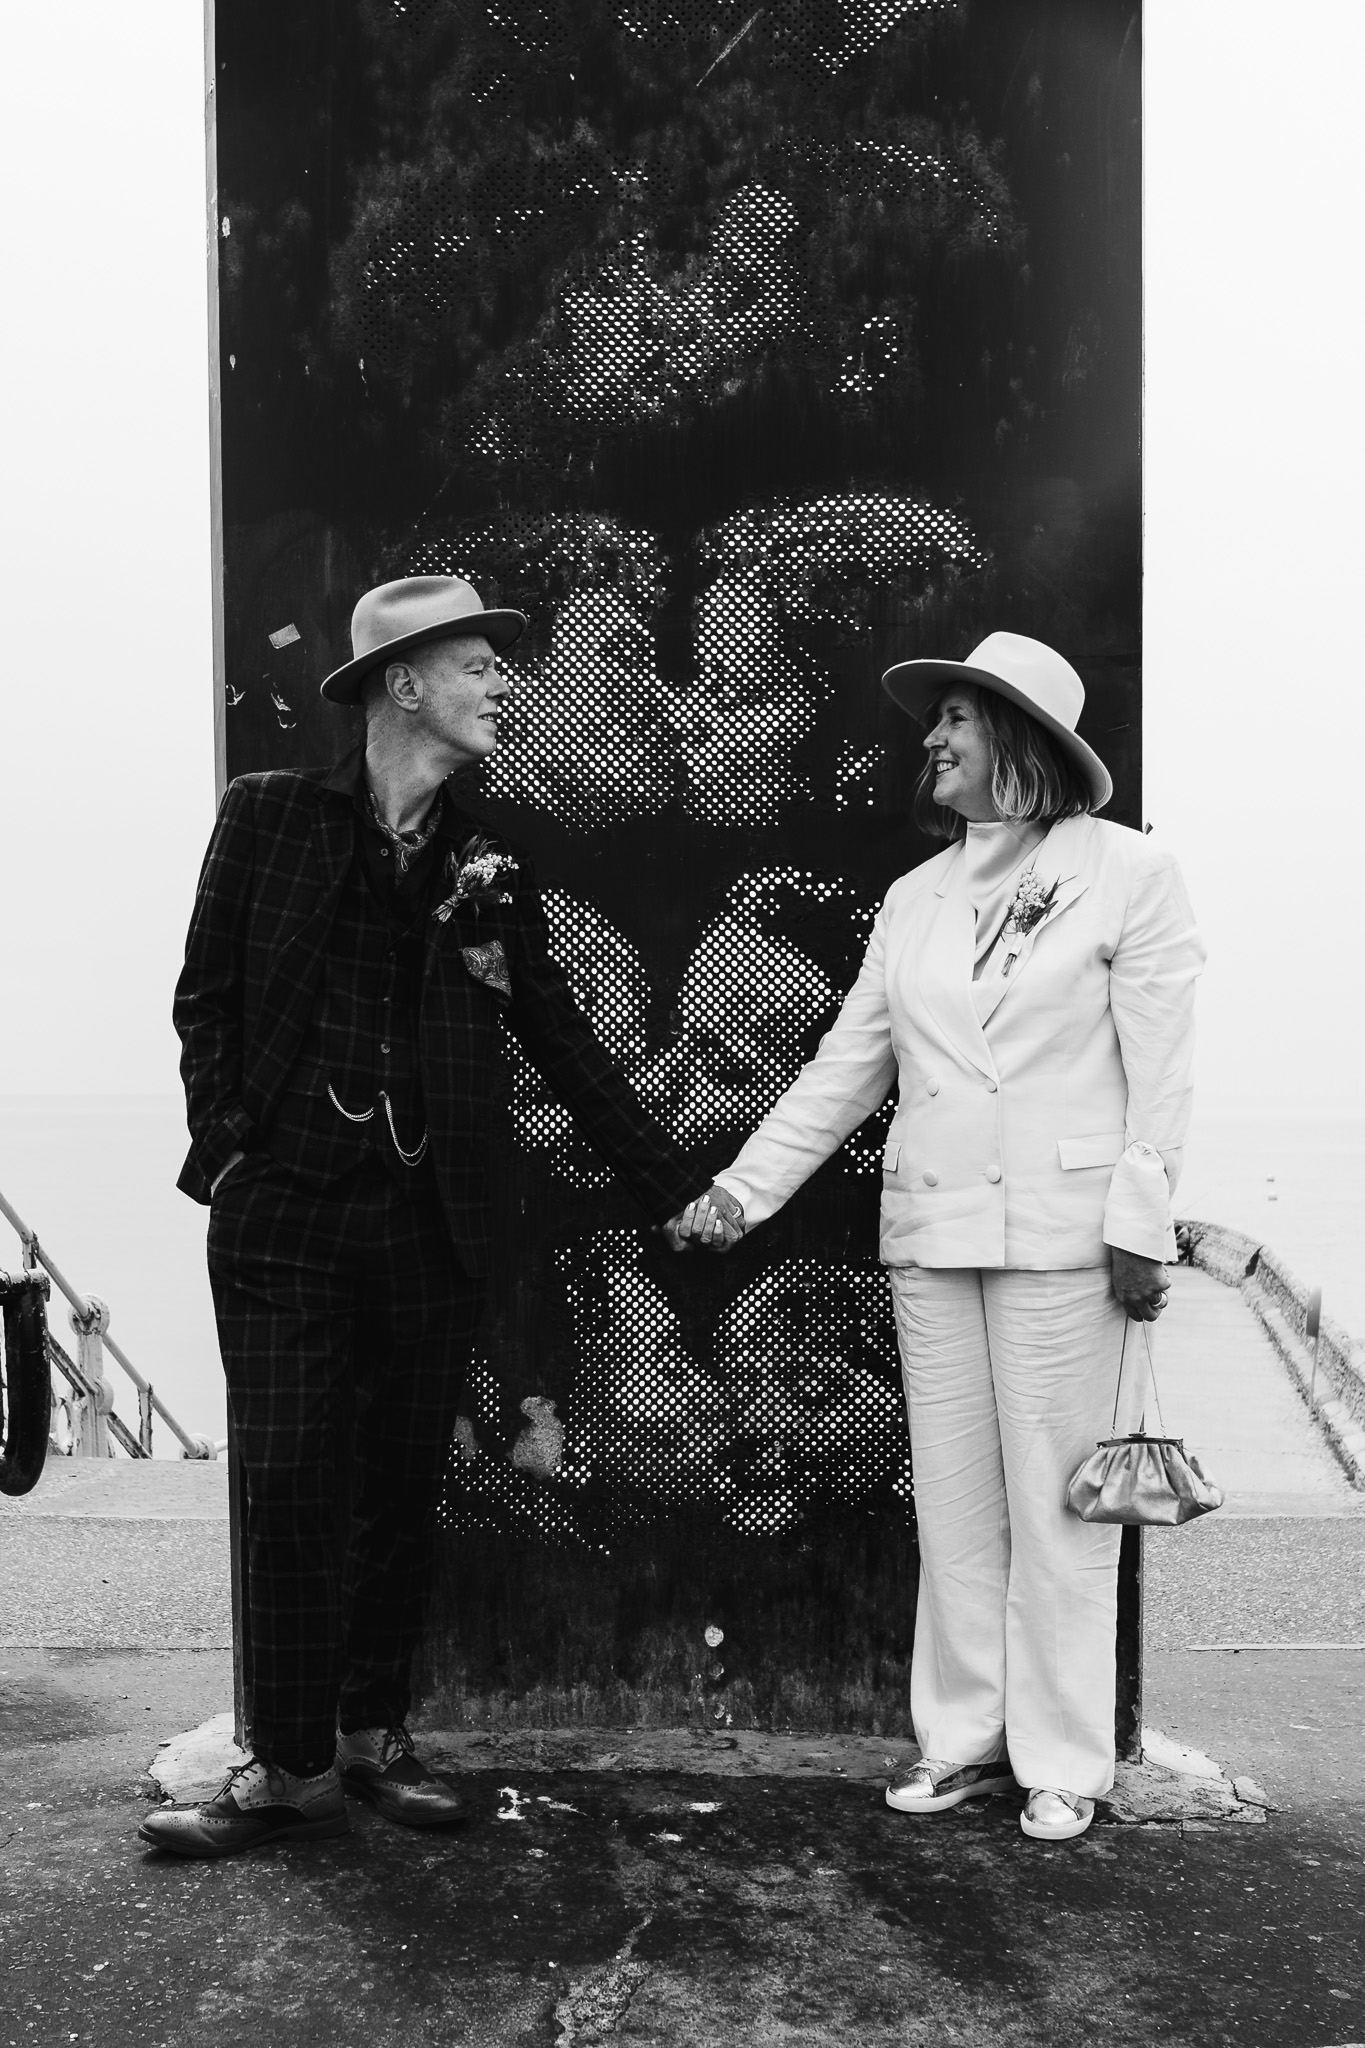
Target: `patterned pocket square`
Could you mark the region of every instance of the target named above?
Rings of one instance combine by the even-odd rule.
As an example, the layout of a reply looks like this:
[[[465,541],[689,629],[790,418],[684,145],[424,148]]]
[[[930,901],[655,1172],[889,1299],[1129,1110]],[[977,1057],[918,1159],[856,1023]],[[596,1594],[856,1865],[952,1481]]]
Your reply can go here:
[[[460,948],[460,957],[471,976],[494,990],[506,1000],[511,1000],[512,988],[506,954],[501,941],[495,940]]]

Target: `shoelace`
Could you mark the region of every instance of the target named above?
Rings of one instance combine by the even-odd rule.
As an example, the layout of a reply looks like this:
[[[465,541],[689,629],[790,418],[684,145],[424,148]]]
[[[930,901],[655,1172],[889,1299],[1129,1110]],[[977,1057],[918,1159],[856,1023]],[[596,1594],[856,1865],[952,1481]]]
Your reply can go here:
[[[412,1738],[404,1725],[395,1725],[386,1730],[381,1748],[380,1759],[381,1768],[386,1768],[400,1754],[411,1757],[415,1755],[415,1746]]]
[[[250,1757],[241,1764],[230,1768],[224,1780],[210,1803],[220,1800],[232,1793],[238,1780],[257,1770],[265,1772],[267,1785],[273,1790],[283,1788],[283,1775],[277,1767],[261,1759]]]

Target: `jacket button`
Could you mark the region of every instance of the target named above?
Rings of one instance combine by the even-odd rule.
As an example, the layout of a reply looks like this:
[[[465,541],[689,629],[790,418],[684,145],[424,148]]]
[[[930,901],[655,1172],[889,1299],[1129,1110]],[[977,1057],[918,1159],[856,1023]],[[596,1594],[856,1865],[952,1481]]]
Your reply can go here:
[[[381,1054],[387,1055],[390,1053],[391,1047],[389,1042],[381,1042],[380,1048]]]
[[[992,1077],[986,1077],[985,1086],[988,1092],[998,1092],[998,1084]]]
[[[992,1184],[999,1183],[1002,1177],[1001,1169],[997,1164],[993,1164],[986,1169],[985,1178]]]
[[[923,1179],[925,1184],[931,1187],[938,1185],[938,1175],[934,1170],[930,1169],[923,1172]]]
[[[937,1077],[931,1077],[926,1080],[926,1093],[931,1096],[936,1096],[940,1088],[940,1083]]]

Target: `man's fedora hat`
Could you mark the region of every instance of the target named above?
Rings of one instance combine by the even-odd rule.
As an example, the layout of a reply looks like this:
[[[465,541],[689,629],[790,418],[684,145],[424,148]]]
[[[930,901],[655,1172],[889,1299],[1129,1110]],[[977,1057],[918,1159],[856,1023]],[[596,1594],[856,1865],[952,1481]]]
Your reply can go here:
[[[1100,757],[1078,736],[1075,729],[1084,706],[1085,690],[1080,676],[1062,656],[1038,640],[1004,631],[990,634],[961,662],[933,659],[910,660],[891,667],[882,677],[883,687],[900,708],[921,720],[948,689],[968,683],[997,693],[1027,712],[1057,740],[1083,773],[1090,786],[1094,809],[1103,808],[1113,793],[1112,779]]]
[[[480,635],[499,653],[514,643],[526,627],[526,617],[516,610],[485,610],[473,585],[454,576],[414,576],[389,582],[364,593],[354,609],[351,630],[354,659],[326,677],[320,692],[333,703],[351,704],[360,701],[363,679],[376,667],[398,658],[407,650],[433,639],[454,635]]]

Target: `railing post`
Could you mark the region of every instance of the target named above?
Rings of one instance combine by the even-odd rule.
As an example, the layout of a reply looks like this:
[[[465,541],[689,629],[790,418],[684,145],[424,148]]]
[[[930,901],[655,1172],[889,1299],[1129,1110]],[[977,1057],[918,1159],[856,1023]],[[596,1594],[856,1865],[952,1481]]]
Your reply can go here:
[[[150,1458],[153,1454],[153,1393],[150,1383],[137,1389],[139,1416],[139,1443],[144,1456]]]
[[[105,1459],[111,1455],[107,1419],[114,1406],[114,1390],[104,1375],[103,1338],[109,1326],[110,1312],[107,1305],[92,1294],[87,1299],[88,1315],[83,1316],[72,1308],[69,1319],[77,1340],[77,1365],[91,1392],[75,1402],[73,1456]]]

